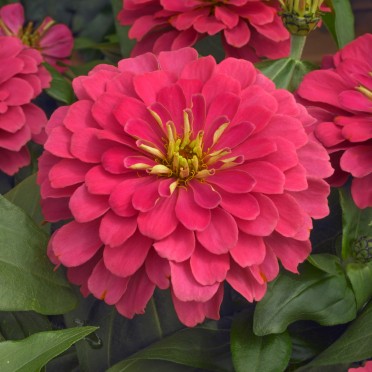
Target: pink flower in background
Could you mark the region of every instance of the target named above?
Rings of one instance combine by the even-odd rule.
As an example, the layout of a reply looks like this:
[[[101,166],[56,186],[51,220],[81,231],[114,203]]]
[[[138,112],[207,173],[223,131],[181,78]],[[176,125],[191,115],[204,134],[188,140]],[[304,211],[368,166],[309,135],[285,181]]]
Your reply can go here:
[[[372,207],[372,71],[372,34],[366,34],[351,42],[332,57],[324,60],[325,69],[314,71],[306,75],[298,91],[299,95],[306,100],[310,110],[318,119],[318,123],[315,127],[314,134],[327,149],[331,157],[332,163],[336,171],[329,181],[332,186],[340,187],[352,176],[351,192],[356,205],[360,208]]]
[[[38,142],[42,142],[42,131],[47,121],[47,119],[43,111],[30,102],[40,94],[42,89],[49,86],[50,79],[50,75],[41,64],[42,60],[40,53],[33,49],[27,48],[23,45],[19,39],[12,37],[0,36],[0,150],[0,171],[4,172],[9,175],[13,175],[22,167],[30,163],[30,156],[26,144],[32,139]]]
[[[21,39],[24,44],[40,51],[45,61],[61,72],[65,69],[56,62],[67,63],[73,47],[73,37],[69,28],[63,24],[56,24],[52,18],[46,17],[39,26],[35,30],[32,21],[25,26],[24,10],[22,5],[18,3],[3,6],[0,9],[0,35],[15,36]]]
[[[239,57],[255,62],[262,57],[274,59],[289,56],[289,34],[283,25],[281,18],[277,13],[278,8],[268,1],[256,0],[189,0],[185,1],[163,0],[124,0],[122,10],[117,17],[122,25],[131,25],[128,36],[138,41],[132,52],[132,56],[151,51],[155,53],[165,50],[173,50],[193,45],[203,37],[221,34],[223,45],[227,56]]]
[[[348,372],[372,372],[372,361],[367,361],[364,366],[355,368],[350,368],[349,367]]]
[[[297,267],[311,252],[309,237],[313,218],[322,218],[328,214],[327,198],[330,186],[322,179],[333,173],[326,149],[307,136],[303,126],[315,121],[288,91],[275,89],[274,84],[260,73],[248,61],[229,58],[219,64],[210,56],[198,59],[197,50],[186,48],[177,51],[161,52],[158,57],[150,53],[120,61],[118,67],[99,65],[86,76],[76,78],[73,83],[78,102],[55,110],[46,128],[48,136],[39,164],[38,182],[41,187],[42,205],[45,218],[50,221],[73,219],[53,234],[47,252],[53,263],[67,266],[69,281],[79,285],[83,294],[90,294],[114,305],[121,314],[129,318],[143,312],[156,287],[171,290],[174,306],[180,320],[187,326],[193,326],[207,318],[218,319],[225,281],[249,301],[260,300],[265,295],[267,283],[275,278],[279,271],[278,258],[287,270],[297,273]]]

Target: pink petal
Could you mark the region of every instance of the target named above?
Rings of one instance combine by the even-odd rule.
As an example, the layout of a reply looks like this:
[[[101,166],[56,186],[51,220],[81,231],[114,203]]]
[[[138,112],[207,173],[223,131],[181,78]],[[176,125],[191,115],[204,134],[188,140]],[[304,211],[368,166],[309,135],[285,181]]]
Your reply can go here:
[[[9,133],[1,130],[0,133],[0,147],[1,147],[7,150],[14,151],[19,151],[30,139],[31,141],[31,134],[30,130],[28,126],[23,126],[20,130],[15,133]]]
[[[118,67],[120,71],[127,72],[131,72],[135,74],[139,74],[153,71],[158,70],[158,62],[154,54],[150,53],[147,53],[142,55],[132,58],[123,59],[119,62]]]
[[[253,64],[248,61],[242,59],[230,58],[226,58],[218,64],[216,68],[216,72],[226,74],[234,78],[241,84],[241,88],[243,89],[250,85],[254,83],[257,73],[255,68]]]
[[[371,109],[371,100],[365,95],[360,92],[353,90],[348,90],[341,92],[338,97],[339,103],[340,103],[342,108],[344,108],[348,110],[358,111],[362,112],[369,113]]]
[[[169,288],[170,284],[170,266],[168,260],[162,258],[153,250],[151,249],[145,262],[146,273],[149,278],[155,285],[161,289],[165,289]]]
[[[152,244],[152,240],[144,236],[137,230],[132,236],[127,239],[124,243],[119,246],[114,247],[106,246],[103,252],[103,257],[105,265],[109,271],[120,277],[127,277],[133,275],[144,263]]]
[[[93,128],[87,128],[73,134],[71,138],[71,154],[77,158],[87,163],[99,163],[101,159],[102,154],[109,148],[114,144],[109,141],[101,140],[98,138],[98,134],[104,132]]]
[[[251,34],[250,30],[247,24],[244,20],[240,19],[238,24],[233,28],[228,28],[224,30],[224,35],[227,42],[229,44],[235,47],[240,48],[247,44],[249,42]]]
[[[161,198],[157,204],[155,208],[154,208],[148,212],[140,213],[138,217],[138,226],[141,233],[147,236],[156,240],[160,240],[166,237],[172,233],[176,228],[178,224],[178,220],[175,214],[175,207],[177,199],[176,195],[172,194],[169,198]]]
[[[215,190],[209,184],[195,180],[195,181],[189,183],[189,187],[192,189],[194,200],[199,206],[203,208],[212,209],[218,206],[221,201],[221,197],[219,193]]]
[[[125,175],[114,175],[105,171],[105,169],[100,165],[92,167],[86,174],[85,177],[85,184],[89,193],[97,195],[109,195],[116,185],[125,180],[128,177]]]
[[[77,222],[82,223],[91,221],[103,215],[109,209],[108,198],[107,196],[95,195],[90,194],[87,190],[86,185],[82,185],[77,188],[70,198],[69,207],[73,215]]]
[[[218,186],[222,189],[228,192],[240,194],[241,193],[245,193],[251,191],[254,186],[255,181],[248,173],[244,171],[234,170],[224,170],[217,173],[207,178],[208,183],[214,184]]]
[[[111,211],[109,211],[102,217],[99,229],[99,235],[103,243],[111,247],[115,247],[121,245],[126,241],[133,235],[137,228],[137,223],[136,218],[132,217],[121,217],[117,215]]]
[[[351,142],[361,142],[369,140],[372,136],[372,117],[337,117],[335,120],[338,125],[343,125],[342,132],[343,137]]]
[[[119,174],[127,172],[127,169],[124,164],[125,158],[129,156],[133,156],[139,154],[132,149],[128,147],[124,146],[114,146],[104,152],[101,159],[101,163],[104,169],[109,172],[113,174]]]
[[[220,192],[222,199],[221,203],[221,207],[234,216],[240,218],[244,220],[252,220],[256,218],[260,214],[260,210],[259,205],[255,197],[248,193],[242,194],[233,194],[225,192],[221,190]]]
[[[181,50],[175,50],[171,52],[166,52],[166,51],[159,53],[158,59],[161,70],[167,71],[167,72],[172,74],[173,76],[178,78],[185,65],[193,61],[196,61],[198,57],[198,54],[196,50],[192,48],[185,48]]]
[[[114,275],[106,268],[102,259],[97,263],[88,280],[88,288],[95,297],[99,299],[104,300],[107,304],[112,305],[118,302],[126,290],[128,283],[128,278],[121,278]]]
[[[216,118],[223,115],[227,117],[230,122],[235,115],[240,103],[240,98],[238,95],[230,93],[231,92],[227,91],[216,97],[211,103],[208,109],[206,121],[207,125],[210,125],[214,120]]]
[[[265,258],[266,252],[266,248],[262,237],[249,235],[239,231],[239,236],[237,244],[230,250],[230,253],[235,262],[240,266],[244,268],[249,266],[262,264]]]
[[[318,219],[326,217],[330,212],[329,210],[327,198],[329,196],[330,190],[328,183],[321,179],[313,177],[308,177],[308,186],[307,190],[291,193],[292,196],[294,196],[297,202],[305,212],[313,218]]]
[[[86,223],[79,223],[75,221],[72,221],[58,229],[54,234],[52,248],[54,253],[62,264],[68,267],[74,266],[78,266],[88,261],[98,250],[102,246],[102,242],[98,236],[99,221],[94,221]]]
[[[63,119],[63,123],[66,128],[72,132],[80,131],[85,128],[89,128],[93,127],[98,128],[98,126],[95,120],[92,115],[92,109],[93,103],[89,100],[79,100],[68,107],[68,110],[66,114]]]
[[[182,71],[180,78],[189,79],[193,79],[202,81],[204,83],[211,77],[214,71],[216,64],[216,62],[212,56],[209,56],[200,58],[193,62],[188,63]]]
[[[238,230],[237,225],[233,217],[228,213],[221,208],[217,208],[212,211],[211,216],[211,221],[209,225],[206,229],[202,231],[198,231],[196,234],[198,241],[210,252],[216,254],[221,254],[226,253],[233,247],[237,244],[238,238]]]
[[[369,207],[372,207],[372,173],[367,176],[362,178],[354,178],[352,181],[351,190],[352,196],[356,205],[361,209]]]
[[[299,191],[306,190],[308,186],[306,175],[306,170],[301,164],[297,164],[296,166],[284,172],[285,178],[284,190],[295,191]]]
[[[144,183],[138,186],[134,191],[132,202],[133,207],[137,210],[142,212],[146,212],[154,208],[156,204],[160,197],[158,190],[159,185],[160,181],[158,180],[149,179],[149,182]]]
[[[147,304],[154,292],[155,286],[149,279],[146,273],[144,267],[131,277],[126,291],[118,303],[116,303],[116,308],[120,314],[132,320],[135,314],[142,314],[145,312],[145,308]]]
[[[238,292],[250,302],[253,302],[254,300],[258,301],[262,299],[266,291],[266,283],[262,284],[258,283],[252,274],[249,268],[242,268],[236,264],[232,262],[231,267],[227,275],[226,281]]]
[[[15,3],[13,4],[5,5],[1,7],[0,12],[0,17],[7,27],[11,30],[14,35],[17,35],[20,29],[25,21],[24,15],[24,11],[23,6],[19,3]]]
[[[175,213],[178,219],[187,229],[192,230],[202,231],[209,225],[211,217],[211,213],[209,209],[201,208],[194,200],[193,191],[190,189],[179,188],[177,202],[175,208]]]
[[[220,284],[218,282],[212,285],[202,285],[197,282],[194,277],[191,270],[189,262],[187,261],[181,263],[177,263],[170,261],[172,287],[175,295],[179,300],[184,301],[191,301],[204,302],[210,300],[216,293],[218,289]]]
[[[284,194],[280,195],[270,195],[270,198],[274,203],[279,213],[279,219],[277,225],[275,229],[281,234],[287,237],[292,237],[301,229],[304,224],[304,212],[294,198],[288,194]]]
[[[161,240],[154,243],[154,248],[159,255],[160,256],[170,261],[181,262],[189,259],[194,251],[195,247],[195,237],[194,232],[184,228],[180,223],[175,230],[168,236]]]
[[[248,234],[256,236],[268,236],[273,232],[277,225],[279,217],[278,211],[274,203],[267,196],[260,194],[253,194],[259,204],[260,209],[260,213],[256,219],[252,220],[238,220],[238,225],[239,229]]]
[[[240,167],[251,176],[255,181],[252,191],[260,193],[271,194],[282,194],[284,189],[285,177],[283,173],[275,166],[265,161],[254,161],[256,162],[247,163]]]
[[[218,255],[210,253],[198,244],[194,252],[191,257],[190,261],[190,265],[192,273],[197,282],[203,285],[212,285],[218,282],[222,282],[226,279],[226,274],[230,267],[230,262],[228,254],[224,254]]]
[[[50,182],[52,187],[57,188],[61,188],[73,185],[84,182],[85,175],[92,166],[75,159],[61,159],[57,164],[50,168],[49,177]]]
[[[311,244],[309,240],[305,241],[300,241],[289,238],[284,237],[277,233],[273,233],[270,237],[265,237],[265,244],[272,249],[272,250],[282,263],[285,269],[298,274],[297,266],[301,263],[308,257],[311,251]]]
[[[227,26],[228,29],[232,29],[232,28],[236,27],[239,21],[239,16],[236,12],[229,8],[225,6],[218,6],[214,9],[215,13],[215,17]]]
[[[138,178],[129,178],[115,186],[110,195],[109,202],[110,206],[115,213],[120,216],[125,217],[130,217],[136,215],[138,212],[134,208],[132,204],[132,199],[135,189],[145,180]]]
[[[351,173],[355,177],[361,178],[369,175],[372,171],[372,147],[369,143],[365,145],[358,145],[354,147],[347,149],[342,156],[340,161],[340,165],[342,169],[346,171]]]
[[[269,246],[266,246],[266,253],[264,261],[259,265],[260,271],[263,276],[267,281],[271,281],[275,279],[279,273],[279,265],[277,257]]]
[[[5,112],[1,114],[0,129],[10,133],[14,133],[21,129],[25,124],[26,122],[26,118],[24,112],[21,107],[17,106],[9,106],[6,112]]]
[[[48,139],[44,145],[45,149],[54,155],[65,158],[73,159],[73,156],[70,151],[71,132],[63,127],[57,127],[52,129],[48,136]]]

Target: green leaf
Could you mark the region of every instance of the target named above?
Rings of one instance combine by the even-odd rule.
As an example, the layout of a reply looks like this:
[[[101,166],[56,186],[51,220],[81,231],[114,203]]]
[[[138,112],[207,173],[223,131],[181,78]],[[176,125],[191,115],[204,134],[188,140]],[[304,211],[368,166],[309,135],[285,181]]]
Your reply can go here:
[[[355,39],[354,21],[354,17],[352,8],[349,0],[332,0],[332,4],[335,14],[335,32],[337,39],[337,44],[340,49],[350,42]]]
[[[340,188],[340,199],[343,212],[343,230],[342,251],[342,255],[344,259],[351,257],[355,257],[356,260],[364,261],[372,258],[372,257],[369,257],[368,250],[369,240],[372,240],[372,208],[359,209],[355,204],[352,198],[349,187]]]
[[[366,264],[358,263],[351,263],[346,266],[346,272],[349,279],[351,283],[355,296],[357,304],[357,309],[363,308],[361,307],[372,298],[372,262]]]
[[[229,345],[229,330],[218,330],[203,328],[195,328],[191,329],[184,329],[173,334],[136,353],[112,367],[106,372],[118,372],[125,371],[129,372],[138,371],[138,368],[134,362],[145,360],[158,360],[171,362],[192,367],[205,369],[217,372],[222,372],[231,371]]]
[[[288,272],[284,272],[273,282],[269,284],[268,291],[262,301],[257,304],[254,316],[254,331],[256,335],[266,335],[272,333],[280,333],[284,332],[289,324],[299,320],[312,320],[322,325],[333,325],[346,323],[354,319],[356,315],[356,304],[354,294],[344,274],[345,273],[333,274],[328,273],[313,266],[306,261],[300,268],[300,275],[296,275]]]
[[[275,84],[277,88],[282,88],[287,90],[292,91],[296,90],[298,86],[301,82],[305,74],[317,68],[316,66],[308,62],[301,61],[291,58],[282,58],[284,59],[273,60],[269,60],[258,63],[254,65],[266,76],[272,80]]]
[[[121,52],[123,58],[126,58],[130,56],[130,53],[134,46],[136,42],[137,41],[133,40],[129,39],[128,34],[128,33],[130,26],[122,26],[117,19],[117,16],[120,10],[122,9],[123,5],[123,1],[121,0],[111,0],[112,7],[115,18],[115,25],[117,33],[119,40]]]
[[[50,88],[46,89],[46,93],[53,98],[63,103],[68,104],[73,103],[75,98],[71,83],[72,82],[67,79],[60,73],[54,68],[50,65],[46,63],[43,63],[51,75],[52,79]]]
[[[60,314],[73,309],[76,304],[76,297],[61,271],[53,272],[53,266],[46,255],[47,235],[39,229],[29,216],[2,196],[0,196],[0,280],[1,284],[0,295],[0,311],[20,311],[33,310],[42,314]]]
[[[82,339],[97,329],[94,327],[77,327],[63,330],[42,332],[34,334],[24,340],[16,341],[5,341],[0,343],[0,363],[2,372],[34,372],[38,371],[49,361],[66,350],[76,342]]]
[[[0,331],[6,340],[15,340],[22,339],[31,335],[32,334],[39,332],[52,330],[52,326],[50,322],[47,317],[30,311],[24,311],[20,312],[0,312]]]
[[[341,336],[341,337],[305,367],[313,367],[335,365],[346,363],[351,363],[367,359],[372,358],[372,303],[369,303],[362,313],[351,324]],[[302,369],[306,372],[306,368]]]
[[[340,265],[341,265],[341,261],[340,260],[337,256],[329,254],[314,254],[308,257],[308,262],[309,262],[314,266],[323,271],[330,274],[337,275],[342,275],[343,271]]]
[[[12,189],[8,193],[4,195],[8,200],[22,209],[32,218],[37,225],[45,231],[49,232],[50,228],[50,224],[46,224],[41,210],[40,203],[40,189],[36,182],[36,174],[33,174],[25,179]]]
[[[236,372],[245,372],[249,369],[250,372],[275,372],[284,371],[288,364],[291,354],[291,340],[288,333],[275,334],[264,336],[256,336],[253,332],[253,320],[251,315],[246,312],[243,312],[234,318],[231,333],[231,349],[233,362]]]

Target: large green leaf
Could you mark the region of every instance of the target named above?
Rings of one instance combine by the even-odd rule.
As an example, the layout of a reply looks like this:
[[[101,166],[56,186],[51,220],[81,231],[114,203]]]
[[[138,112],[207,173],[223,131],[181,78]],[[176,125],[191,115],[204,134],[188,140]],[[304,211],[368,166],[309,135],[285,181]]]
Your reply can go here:
[[[372,208],[359,209],[355,204],[351,196],[349,187],[340,188],[340,199],[343,212],[343,230],[342,251],[342,255],[344,259],[354,256],[356,260],[361,262],[370,260],[372,257],[369,257],[369,252],[372,238]]]
[[[192,329],[184,329],[173,334],[136,353],[130,357],[120,362],[108,370],[108,372],[120,372],[124,371],[128,372],[139,371],[137,361],[148,360],[158,360],[171,362],[196,368],[199,368],[215,372],[222,372],[231,371],[231,364],[229,348],[229,330],[218,330],[203,328],[194,328]]]
[[[370,303],[359,316],[351,324],[341,337],[310,363],[307,367],[313,367],[337,365],[344,363],[350,363],[367,359],[372,358],[372,303]],[[304,368],[305,372],[308,369]]]
[[[342,271],[338,273],[329,273],[315,267],[306,261],[300,268],[300,275],[296,275],[288,272],[284,272],[273,282],[269,286],[268,291],[263,300],[257,304],[254,316],[254,331],[256,335],[266,335],[272,333],[280,333],[284,332],[289,324],[299,320],[312,320],[322,325],[333,325],[346,323],[354,319],[356,315],[356,304],[354,294],[347,279]]]
[[[253,321],[252,317],[249,313],[243,312],[234,318],[231,333],[231,349],[233,362],[236,372],[245,372],[249,370],[251,372],[278,372],[286,370],[291,354],[291,340],[288,333],[275,334],[264,336],[256,336],[253,332]]]
[[[96,327],[78,327],[63,330],[42,332],[34,334],[24,340],[16,341],[5,341],[0,343],[0,364],[2,372],[37,372],[49,361],[66,350],[76,342],[82,339],[94,331]]]
[[[22,209],[32,218],[37,225],[47,232],[49,231],[50,225],[44,223],[45,221],[41,211],[40,200],[40,189],[36,182],[36,174],[33,174],[24,180],[4,195],[8,200]]]
[[[316,66],[308,62],[301,61],[291,58],[282,58],[284,59],[273,60],[269,60],[257,63],[255,66],[266,76],[272,80],[275,84],[277,88],[282,88],[287,90],[292,91],[296,90],[298,86],[301,82],[305,74],[315,69]]]
[[[0,293],[0,311],[18,311],[33,310],[42,314],[60,314],[73,309],[76,304],[76,297],[64,277],[61,271],[53,271],[53,267],[46,255],[46,245],[48,237],[32,220],[29,216],[2,196],[0,196],[0,280],[1,284]]]

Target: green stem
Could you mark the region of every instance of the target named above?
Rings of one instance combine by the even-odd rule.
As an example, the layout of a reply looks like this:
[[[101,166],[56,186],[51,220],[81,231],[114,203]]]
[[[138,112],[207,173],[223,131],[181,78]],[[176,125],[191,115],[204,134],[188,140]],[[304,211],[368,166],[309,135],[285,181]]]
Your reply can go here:
[[[291,46],[290,57],[296,60],[301,60],[302,53],[306,42],[306,36],[298,35],[291,34]]]

